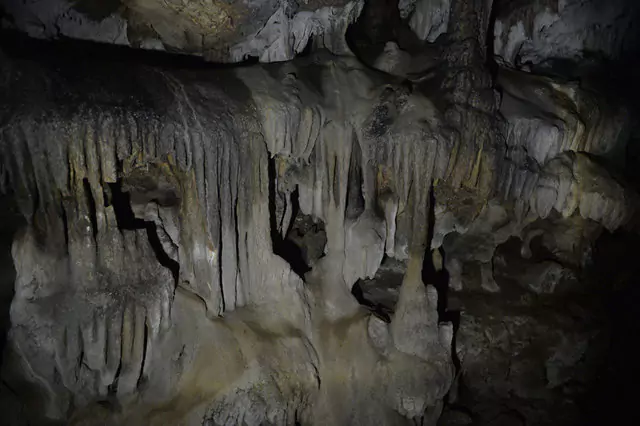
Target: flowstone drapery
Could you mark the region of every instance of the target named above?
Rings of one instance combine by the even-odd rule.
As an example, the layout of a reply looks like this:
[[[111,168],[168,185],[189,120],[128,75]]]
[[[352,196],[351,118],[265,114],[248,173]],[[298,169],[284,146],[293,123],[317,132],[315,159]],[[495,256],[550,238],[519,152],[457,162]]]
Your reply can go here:
[[[331,411],[335,424],[406,421],[436,414],[453,378],[450,325],[438,323],[436,292],[423,286],[421,272],[427,241],[429,194],[435,165],[446,161],[445,139],[439,135],[437,113],[425,98],[364,69],[355,61],[318,55],[298,63],[211,73],[126,65],[129,82],[115,82],[110,76],[125,69],[122,64],[96,63],[93,69],[71,69],[59,57],[44,61],[14,60],[3,62],[3,84],[2,145],[10,182],[29,225],[15,240],[13,250],[17,273],[7,374],[16,383],[33,388],[34,401],[43,417],[64,422],[70,412],[80,414],[102,400],[119,406],[111,422],[154,421],[153,408],[176,404],[174,415],[199,415],[215,424],[288,424],[301,419],[314,423]],[[286,230],[291,217],[291,188],[297,188],[300,210],[327,224],[327,251],[304,281],[273,251],[271,220]],[[410,260],[400,303],[391,325],[365,314],[349,291],[356,280],[374,274],[387,247],[387,254],[401,253]],[[349,175],[362,176],[361,193],[349,193]],[[283,209],[275,209],[275,196],[285,195]],[[331,96],[331,87],[341,87],[341,97]],[[350,403],[338,410],[340,400]]]
[[[6,386],[21,404],[30,424],[124,425],[435,425],[446,403],[456,401],[459,374],[469,376],[480,394],[491,385],[480,370],[487,354],[511,366],[506,346],[524,351],[529,343],[521,325],[536,321],[531,295],[550,295],[572,286],[588,263],[590,246],[601,231],[636,227],[638,195],[617,172],[631,129],[631,111],[610,97],[569,80],[531,74],[514,62],[499,31],[493,41],[495,52],[490,52],[491,0],[401,1],[396,11],[406,30],[398,40],[377,38],[384,50],[366,66],[354,55],[344,35],[365,4],[361,1],[253,2],[192,2],[172,14],[178,2],[130,1],[129,24],[151,21],[168,49],[234,63],[251,56],[272,64],[217,66],[166,55],[16,41],[0,50],[0,190],[15,202],[24,223],[12,238],[11,254],[16,273],[9,334],[2,365],[1,397]],[[554,334],[548,323],[531,327],[531,334],[547,336],[552,353],[543,363],[550,387],[564,386],[566,366],[573,367],[596,338],[587,333],[571,335],[574,323],[557,314],[567,331]],[[474,303],[454,328],[447,290],[473,293]],[[192,17],[219,19],[218,8],[240,19],[215,27],[217,38],[193,39],[204,23]],[[489,70],[490,53],[502,55],[512,69]],[[368,285],[379,283],[396,288],[376,299]],[[515,359],[513,373],[543,370]],[[528,294],[521,296],[504,286],[506,276]],[[507,320],[481,317],[497,305]],[[512,305],[532,310],[525,319],[511,315]],[[482,341],[488,328],[501,348]],[[379,2],[366,16],[390,7]],[[359,28],[381,26],[379,17]],[[494,330],[504,324],[508,338]],[[258,18],[248,24],[248,9]]]

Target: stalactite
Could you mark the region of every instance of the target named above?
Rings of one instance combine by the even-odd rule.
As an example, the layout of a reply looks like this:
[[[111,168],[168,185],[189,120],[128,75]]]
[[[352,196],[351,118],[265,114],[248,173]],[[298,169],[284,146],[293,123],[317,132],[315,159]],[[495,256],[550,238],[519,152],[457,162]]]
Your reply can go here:
[[[628,112],[577,86],[503,70],[495,82],[485,64],[490,0],[454,0],[438,22],[423,20],[427,1],[404,11],[421,38],[443,42],[441,66],[410,82],[368,68],[351,55],[340,57],[320,51],[287,63],[230,68],[161,66],[93,59],[77,70],[64,58],[19,59],[3,55],[0,72],[0,167],[28,225],[14,240],[13,253],[17,273],[9,351],[25,381],[40,390],[45,400],[40,418],[65,422],[71,412],[79,413],[107,400],[122,409],[108,414],[115,423],[180,422],[190,415],[202,424],[376,424],[435,423],[454,380],[454,324],[444,321],[442,284],[425,281],[425,255],[443,245],[447,258],[434,256],[436,273],[447,268],[454,289],[462,289],[464,262],[477,262],[481,291],[499,293],[493,260],[496,248],[514,236],[524,236],[523,253],[531,244],[531,223],[552,217],[585,218],[613,231],[634,219],[638,195],[594,156],[614,159],[628,122]],[[374,279],[386,257],[404,267],[393,314],[374,317],[350,293],[357,281]],[[280,245],[296,222],[296,213],[323,228],[326,238],[312,262],[297,269]],[[335,52],[350,53],[344,39],[297,28]],[[280,57],[278,40],[267,46],[236,46],[235,56],[258,50],[263,60]],[[345,2],[346,16],[322,15],[343,32],[362,2]],[[289,25],[283,9],[268,25]],[[502,88],[502,99],[495,93],[494,82]]]

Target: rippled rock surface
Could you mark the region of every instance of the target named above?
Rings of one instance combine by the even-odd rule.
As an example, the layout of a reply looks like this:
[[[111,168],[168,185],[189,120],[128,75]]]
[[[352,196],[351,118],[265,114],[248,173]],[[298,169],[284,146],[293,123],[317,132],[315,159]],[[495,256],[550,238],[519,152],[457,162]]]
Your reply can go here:
[[[526,1],[513,6],[481,0],[239,2],[136,0],[104,3],[55,1],[36,11],[28,2],[4,7],[5,24],[41,38],[76,38],[126,45],[118,47],[68,41],[36,41],[6,31],[0,47],[0,249],[3,345],[0,402],[10,424],[135,425],[373,425],[499,424],[582,425],[616,402],[598,389],[627,389],[615,361],[633,370],[625,352],[625,333],[633,332],[633,309],[614,309],[631,302],[638,223],[635,105],[633,91],[596,83],[596,74],[563,73],[554,51],[523,40],[518,53],[535,52],[536,64],[524,66],[508,55],[498,27],[534,16]],[[578,64],[592,39],[580,36],[584,45],[566,57]],[[575,2],[563,2],[554,13],[569,13]]]

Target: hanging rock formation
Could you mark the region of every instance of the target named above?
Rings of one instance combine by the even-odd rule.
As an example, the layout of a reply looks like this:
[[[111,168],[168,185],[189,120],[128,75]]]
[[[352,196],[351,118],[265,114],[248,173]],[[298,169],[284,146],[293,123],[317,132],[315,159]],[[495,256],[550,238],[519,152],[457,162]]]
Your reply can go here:
[[[519,68],[538,66],[553,66],[555,62],[581,62],[598,61],[604,58],[619,59],[635,51],[640,41],[638,37],[637,21],[640,10],[637,3],[623,0],[613,0],[605,2],[594,0],[535,0],[515,1],[501,0],[498,5],[494,30],[493,49],[497,60],[503,65]]]
[[[585,24],[567,19],[594,2],[520,2],[512,6],[486,0],[348,1],[117,1],[102,3],[56,1],[41,9],[23,1],[3,6],[4,28],[18,28],[37,38],[75,38],[142,48],[134,49],[28,40],[14,35],[0,45],[0,193],[16,207],[6,213],[17,230],[3,235],[11,249],[14,289],[1,375],[0,404],[22,414],[12,424],[131,425],[402,425],[471,424],[466,408],[480,424],[555,424],[539,413],[573,413],[578,401],[567,397],[575,378],[596,365],[606,338],[598,317],[585,314],[582,299],[592,287],[585,275],[596,267],[595,241],[610,232],[637,232],[638,193],[625,173],[635,110],[609,93],[596,90],[569,75],[537,74],[535,67],[560,58],[578,60],[592,47],[590,20],[578,45],[565,42],[563,25]],[[616,29],[602,51],[612,56],[633,36],[629,29]],[[260,64],[228,66],[255,57]],[[161,49],[188,55],[173,56],[150,49]],[[390,12],[388,23],[377,11]]]
[[[320,56],[289,64],[212,73],[121,64],[89,63],[81,69],[65,67],[63,58],[43,62],[21,59],[3,61],[3,152],[10,182],[29,225],[14,241],[13,252],[17,273],[7,371],[21,371],[15,382],[36,389],[43,417],[64,422],[71,408],[79,413],[104,399],[122,407],[110,422],[138,424],[155,407],[177,404],[183,407],[172,415],[192,416],[196,409],[216,424],[288,424],[304,418],[313,423],[332,411],[337,424],[401,421],[424,417],[426,411],[439,409],[452,380],[451,328],[437,323],[437,295],[422,284],[421,272],[426,243],[431,169],[438,153],[436,112],[425,99],[391,83],[359,66],[357,61]],[[410,260],[403,296],[391,327],[365,315],[349,291],[355,280],[374,274],[393,233],[395,214],[380,215],[377,206],[389,200],[399,205],[405,228],[394,235]],[[289,227],[292,186],[298,186],[301,211],[327,224],[327,252],[303,281],[284,260],[273,253],[270,218]],[[276,191],[285,195],[284,218],[277,218],[269,207]],[[359,173],[364,181],[362,194],[348,194],[349,173]],[[397,104],[406,113],[380,117],[383,106]],[[359,214],[345,215],[359,196],[365,201]],[[127,69],[128,82],[111,81],[110,77]],[[343,87],[341,97],[331,97],[330,87]],[[408,137],[397,133],[408,125],[416,129]],[[334,409],[338,401],[351,401],[343,410]],[[422,164],[411,161],[417,154],[426,160]],[[424,145],[423,135],[431,135],[433,142]],[[385,404],[370,405],[371,397]]]
[[[311,40],[338,55],[350,52],[343,38],[348,26],[358,17],[363,5],[363,0],[346,1],[340,0],[332,1],[244,0],[240,1],[210,0],[109,0],[105,1],[85,0],[80,1],[60,0],[47,1],[46,4],[6,0],[4,27],[18,29],[38,38],[54,39],[67,37],[151,49],[157,49],[203,56],[209,60],[219,62],[241,62],[250,56],[259,58],[261,62],[273,62],[289,60],[304,50]]]

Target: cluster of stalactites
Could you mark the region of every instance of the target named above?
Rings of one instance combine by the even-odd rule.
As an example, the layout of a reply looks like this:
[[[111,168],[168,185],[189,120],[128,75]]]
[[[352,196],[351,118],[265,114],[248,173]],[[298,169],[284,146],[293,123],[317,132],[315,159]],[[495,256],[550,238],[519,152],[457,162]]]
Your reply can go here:
[[[504,131],[507,148],[505,161],[501,163],[499,192],[505,200],[514,200],[518,217],[532,214],[537,217],[547,218],[552,208],[567,218],[575,213],[602,224],[609,230],[614,230],[628,222],[634,213],[637,203],[637,196],[607,171],[596,158],[600,157],[607,162],[615,162],[619,153],[623,151],[628,127],[628,114],[625,109],[611,106],[607,99],[579,87],[572,83],[560,83],[548,78],[532,76],[512,71],[503,71],[498,81],[503,88],[503,102],[500,110],[506,119]]]
[[[252,116],[240,110],[242,103],[214,85],[207,86],[208,97],[202,95],[201,87],[188,76],[159,71],[161,78],[145,69],[132,68],[132,73],[144,72],[143,95],[124,106],[101,100],[100,78],[112,78],[107,73],[91,75],[94,93],[84,93],[83,79],[67,81],[54,71],[42,72],[38,64],[25,63],[21,74],[9,74],[0,90],[11,101],[26,86],[38,86],[13,110],[0,110],[0,146],[3,164],[27,222],[26,230],[14,243],[17,275],[11,320],[19,326],[10,343],[22,362],[31,363],[32,379],[51,390],[47,416],[63,419],[70,395],[78,406],[116,390],[119,399],[138,393],[142,378],[153,373],[145,362],[171,325],[174,294],[177,286],[193,294],[206,305],[209,315],[215,316],[249,305],[265,328],[276,331],[308,328],[308,314],[302,282],[283,260],[273,254],[269,230],[269,193],[268,156],[264,140]],[[92,98],[91,105],[52,103],[56,89],[75,99]],[[168,103],[141,105],[141,99],[150,92],[168,96]],[[220,104],[211,110],[211,96]]]
[[[244,80],[250,85],[259,109],[268,149],[275,157],[278,188],[288,198],[297,188],[301,211],[325,222],[328,230],[328,245],[343,252],[350,229],[356,222],[365,220],[382,234],[382,243],[388,255],[407,258],[412,239],[418,251],[424,251],[428,220],[427,203],[433,179],[441,179],[453,171],[459,158],[452,158],[452,145],[448,136],[444,134],[438,112],[427,99],[398,85],[378,83],[380,76],[365,72],[360,65],[344,60],[333,60],[314,69],[316,88],[307,77],[310,69],[281,67],[279,79],[263,71],[258,79],[248,72]],[[290,206],[281,208],[280,230],[284,233],[291,218]],[[377,250],[373,257],[381,260],[383,251]],[[340,96],[321,95],[339,90]],[[378,267],[364,268],[369,274]],[[280,93],[268,88],[280,86]],[[396,233],[397,228],[402,230],[402,236]]]
[[[8,73],[11,84],[1,88],[12,100],[28,78],[43,87],[29,94],[29,103],[3,115],[1,149],[10,184],[15,190],[24,215],[51,244],[66,245],[64,237],[55,241],[52,229],[63,228],[64,217],[63,200],[91,200],[80,213],[89,227],[89,252],[95,253],[108,217],[115,217],[116,231],[124,234],[131,229],[149,229],[150,239],[158,239],[160,263],[176,270],[177,284],[199,296],[214,316],[244,305],[267,303],[261,286],[270,273],[287,276],[283,260],[273,272],[261,252],[270,253],[268,195],[267,151],[260,130],[251,115],[241,110],[243,104],[214,86],[207,88],[216,94],[220,106],[212,111],[191,76],[154,69],[138,90],[166,95],[172,102],[144,106],[135,97],[132,106],[114,105],[97,97],[93,104],[57,105],[51,103],[53,87],[79,99],[78,90],[84,90],[82,81],[66,81],[54,72],[44,74],[35,64],[25,63],[24,73]],[[151,70],[135,68],[131,72],[147,75]],[[98,73],[92,77],[99,81],[105,76]]]
[[[157,257],[146,226],[134,227],[114,203],[114,190],[118,182],[117,165],[132,149],[129,136],[136,130],[144,134],[147,130],[131,116],[124,118],[125,125],[115,128],[113,116],[96,116],[86,112],[65,121],[54,116],[42,121],[22,118],[5,125],[1,137],[5,163],[24,216],[30,220],[27,227],[14,242],[13,257],[16,261],[16,292],[11,313],[13,324],[32,324],[35,317],[42,328],[24,327],[14,330],[13,350],[29,359],[36,344],[39,355],[55,360],[54,364],[31,359],[30,369],[40,381],[63,388],[52,389],[53,399],[46,402],[47,415],[57,418],[67,395],[62,389],[73,390],[76,395],[74,403],[82,405],[93,398],[105,397],[114,388],[120,396],[133,394],[145,369],[144,356],[151,342],[170,327],[175,282],[170,269],[157,267]],[[151,147],[155,143],[141,136],[134,140]],[[116,147],[107,142],[116,139]]]

